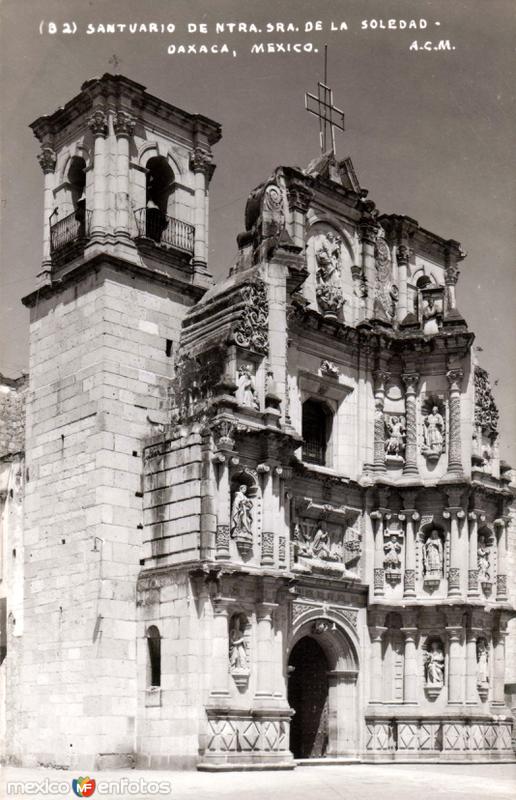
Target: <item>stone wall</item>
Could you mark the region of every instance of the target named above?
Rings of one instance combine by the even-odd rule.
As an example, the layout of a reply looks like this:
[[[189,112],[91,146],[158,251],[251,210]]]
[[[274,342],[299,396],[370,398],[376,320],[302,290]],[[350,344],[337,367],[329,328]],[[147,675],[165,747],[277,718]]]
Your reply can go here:
[[[16,379],[10,379],[0,374],[0,457],[7,454],[22,451],[24,447],[25,417],[25,407],[28,379],[26,375]]]

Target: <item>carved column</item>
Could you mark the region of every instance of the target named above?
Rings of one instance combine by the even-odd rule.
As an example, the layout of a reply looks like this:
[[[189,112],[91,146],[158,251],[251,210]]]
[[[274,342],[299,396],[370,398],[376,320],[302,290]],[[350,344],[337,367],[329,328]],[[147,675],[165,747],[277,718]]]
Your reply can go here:
[[[375,405],[374,442],[374,470],[377,472],[385,472],[385,423],[384,416],[385,384],[390,376],[389,373],[382,369],[378,369],[373,373],[374,383]]]
[[[449,244],[454,244],[454,247],[447,246],[445,253],[445,275],[446,297],[446,312],[456,308],[456,304],[455,287],[457,283],[460,272],[457,263],[458,257],[460,261],[465,255],[461,250],[457,243],[450,242]]]
[[[507,527],[505,518],[500,518],[495,520],[494,525],[497,532],[497,577],[496,600],[502,602],[506,602],[508,598],[507,591]]]
[[[211,154],[199,147],[196,147],[190,157],[190,167],[194,173],[195,195],[195,211],[194,215],[195,225],[194,248],[194,255],[193,262],[194,268],[206,270],[207,259],[206,205],[208,180],[213,171],[212,158]]]
[[[493,703],[501,704],[505,704],[505,695],[504,691],[505,685],[505,641],[507,634],[507,622],[504,615],[500,615],[498,626],[498,630],[494,629],[494,647],[493,651],[494,659]]]
[[[470,623],[467,630],[466,637],[466,703],[471,704],[477,704],[479,697],[477,687],[477,638],[481,635],[482,631],[479,612],[476,610],[472,610]]]
[[[212,685],[211,694],[217,696],[227,696],[229,693],[229,649],[228,618],[229,606],[233,601],[228,598],[216,598],[214,601],[213,614],[213,640],[212,663],[211,671],[212,675]]]
[[[89,119],[88,124],[94,136],[93,192],[93,199],[91,233],[91,238],[98,238],[103,236],[106,231],[106,216],[105,202],[106,180],[105,149],[105,141],[108,131],[107,117],[103,109],[97,109]]]
[[[454,505],[446,510],[445,517],[450,518],[450,563],[448,575],[448,598],[456,598],[461,596],[461,562],[459,521],[465,518],[465,512],[459,507]],[[451,500],[458,501],[459,495],[449,493]]]
[[[384,593],[384,518],[389,519],[390,515],[383,510],[377,510],[370,513],[371,519],[375,521],[373,524],[375,526],[374,551],[374,564],[373,589],[374,597],[383,597]]]
[[[406,244],[398,244],[396,251],[396,255],[398,270],[399,296],[398,305],[398,320],[401,321],[405,318],[408,312],[408,302],[407,279],[410,250]]]
[[[273,477],[270,466],[266,464],[259,464],[257,470],[263,477],[263,506],[261,544],[261,564],[266,567],[274,564],[274,533],[275,521],[274,517],[275,507],[275,503]]]
[[[37,157],[39,163],[44,173],[44,204],[43,213],[44,217],[43,224],[43,247],[42,270],[46,271],[50,270],[51,262],[51,248],[50,229],[52,222],[57,220],[52,217],[54,196],[53,194],[54,184],[54,175],[57,157],[54,149],[50,146],[44,145]]]
[[[408,611],[405,615],[404,620],[405,624],[401,629],[405,637],[404,660],[404,676],[403,693],[404,703],[415,704],[418,702],[418,671],[416,641],[418,631],[417,624],[417,613]]]
[[[468,554],[468,597],[479,597],[479,589],[478,582],[479,578],[478,565],[478,513],[474,511],[468,514],[468,527],[469,531]]]
[[[213,461],[218,464],[218,486],[217,499],[218,503],[217,512],[216,549],[215,558],[220,560],[229,559],[230,555],[229,545],[230,541],[230,504],[231,502],[228,457],[223,454],[216,454]]]
[[[274,653],[273,640],[272,642],[273,611],[278,607],[276,603],[266,602],[262,602],[257,609],[257,682],[256,697],[270,697],[273,695],[274,685],[273,677]]]
[[[130,202],[129,191],[129,139],[134,130],[135,121],[127,112],[119,111],[114,117],[114,129],[117,140],[117,173],[116,184],[117,188],[116,199],[116,216],[115,235],[130,238],[129,215]]]
[[[415,372],[402,373],[402,378],[406,388],[405,396],[406,418],[406,437],[404,475],[418,475],[417,460],[417,430],[416,407],[416,395],[419,379],[419,374]]]
[[[373,624],[369,626],[371,641],[371,660],[370,665],[371,673],[371,679],[370,702],[375,704],[383,701],[383,665],[382,661],[383,635],[387,628],[379,623],[384,619],[384,615],[376,614],[372,618]]]
[[[455,368],[449,370],[446,374],[449,384],[449,415],[450,421],[449,444],[448,472],[462,476],[461,434],[461,386],[464,373],[462,369]]]
[[[405,555],[404,586],[403,598],[410,598],[416,596],[415,586],[416,574],[415,524],[421,517],[415,509],[404,509],[406,520]]]
[[[366,318],[371,318],[373,311],[376,277],[375,245],[378,228],[377,224],[371,220],[366,219],[360,223],[360,233],[362,248],[362,271],[366,281],[367,287],[366,310]]]
[[[463,702],[463,687],[465,660],[462,648],[463,622],[463,612],[458,609],[448,609],[446,613],[448,623],[446,630],[448,634],[449,651],[448,668],[448,701],[451,705]]]

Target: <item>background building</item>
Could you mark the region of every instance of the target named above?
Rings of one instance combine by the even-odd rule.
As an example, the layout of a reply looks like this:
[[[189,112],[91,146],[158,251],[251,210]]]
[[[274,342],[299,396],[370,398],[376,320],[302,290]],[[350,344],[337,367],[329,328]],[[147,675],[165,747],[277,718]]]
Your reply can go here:
[[[31,124],[40,143],[45,195],[43,261],[37,289],[23,300],[31,312],[31,349],[24,446],[11,420],[20,420],[25,384],[5,383],[8,440],[3,542],[7,654],[1,667],[9,732],[6,756],[17,762],[102,768],[115,765],[196,766],[206,769],[251,766],[292,767],[294,758],[330,755],[374,759],[512,759],[511,716],[504,697],[507,627],[511,618],[510,471],[497,458],[497,411],[486,374],[472,356],[473,336],[457,308],[455,289],[463,253],[458,241],[441,239],[407,216],[379,213],[348,160],[337,161],[332,147],[306,168],[279,166],[248,198],[237,260],[226,279],[214,286],[208,270],[209,186],[213,174],[212,149],[221,136],[219,124],[164,103],[124,76],[105,76],[85,82],[80,94],[58,111]]]

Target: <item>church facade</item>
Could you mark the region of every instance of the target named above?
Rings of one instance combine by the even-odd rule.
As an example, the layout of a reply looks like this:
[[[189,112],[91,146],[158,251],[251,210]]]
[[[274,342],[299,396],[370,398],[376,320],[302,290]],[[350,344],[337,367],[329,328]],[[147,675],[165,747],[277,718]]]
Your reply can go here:
[[[208,203],[219,124],[166,103],[122,75],[90,79],[67,105],[31,125],[42,147],[39,159],[44,175],[44,244],[39,286],[23,300],[31,314],[29,381],[5,386],[7,429],[4,445],[2,658],[0,690],[4,695],[5,758],[15,763],[97,768],[127,765],[206,769],[293,768],[299,759],[326,758],[376,760],[512,760],[512,718],[504,688],[514,680],[507,657],[514,585],[511,472],[498,456],[498,413],[486,372],[474,360],[473,335],[458,309],[455,293],[463,251],[457,241],[441,238],[407,216],[380,213],[357,178],[351,161],[326,152],[305,168],[279,166],[248,197],[237,259],[228,276],[214,285],[208,265]]]

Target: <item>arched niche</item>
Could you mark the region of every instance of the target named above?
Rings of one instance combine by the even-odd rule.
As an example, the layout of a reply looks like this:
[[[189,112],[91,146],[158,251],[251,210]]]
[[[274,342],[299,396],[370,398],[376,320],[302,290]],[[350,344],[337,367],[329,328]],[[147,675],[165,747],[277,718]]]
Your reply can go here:
[[[257,546],[259,533],[261,532],[261,493],[257,473],[253,470],[245,467],[231,476],[231,506],[230,537],[242,559],[248,560],[257,555],[258,550]]]
[[[303,286],[303,292],[312,305],[326,317],[348,321],[352,321],[353,283],[351,268],[354,263],[353,246],[347,234],[337,224],[324,220],[318,220],[311,223],[306,235],[306,257],[308,276]]]
[[[443,521],[432,517],[426,521],[424,517],[418,533],[418,567],[419,577],[422,581],[425,589],[431,592],[439,588],[441,581],[446,577],[446,567],[448,560],[448,550],[449,542],[446,528]]]

